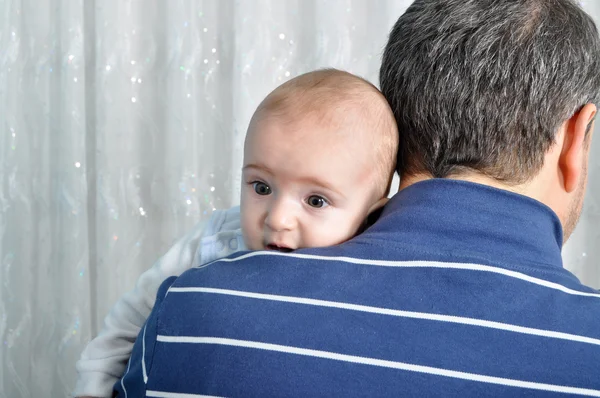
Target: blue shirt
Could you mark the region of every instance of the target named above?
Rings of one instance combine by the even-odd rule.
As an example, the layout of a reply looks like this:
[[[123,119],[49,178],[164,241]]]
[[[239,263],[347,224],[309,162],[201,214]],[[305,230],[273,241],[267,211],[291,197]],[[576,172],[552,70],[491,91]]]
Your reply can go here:
[[[159,291],[155,308],[137,340],[126,375],[115,387],[121,396],[196,396],[242,397],[476,396],[600,396],[600,292],[583,285],[561,265],[562,228],[558,219],[550,209],[533,199],[482,185],[452,180],[429,180],[408,187],[391,199],[377,222],[360,236],[335,247],[297,251],[288,255],[276,252],[246,252],[193,269],[166,281]]]

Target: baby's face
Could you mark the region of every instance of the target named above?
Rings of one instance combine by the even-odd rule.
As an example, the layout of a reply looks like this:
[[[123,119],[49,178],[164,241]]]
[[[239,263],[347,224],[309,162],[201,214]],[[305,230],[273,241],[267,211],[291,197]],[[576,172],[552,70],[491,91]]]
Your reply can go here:
[[[368,134],[353,130],[361,127],[348,121],[336,126],[310,116],[297,121],[281,116],[266,116],[253,123],[249,130],[244,151],[241,203],[242,230],[246,244],[250,250],[275,250],[288,251],[302,248],[328,246],[340,243],[354,236],[374,206],[382,200],[375,184],[376,178],[374,152]]]

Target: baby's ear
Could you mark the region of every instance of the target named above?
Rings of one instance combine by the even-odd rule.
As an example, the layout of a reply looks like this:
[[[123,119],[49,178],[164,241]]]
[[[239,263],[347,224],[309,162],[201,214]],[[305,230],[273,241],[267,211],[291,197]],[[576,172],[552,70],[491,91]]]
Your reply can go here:
[[[370,208],[368,212],[369,217],[373,212],[378,212],[379,214],[379,210],[381,210],[389,200],[389,198],[385,197],[386,198],[382,198],[370,207]]]
[[[369,209],[367,217],[365,221],[365,227],[368,227],[372,225],[377,221],[380,216],[384,206],[388,202],[389,198],[381,198],[381,199],[371,206],[371,208]]]

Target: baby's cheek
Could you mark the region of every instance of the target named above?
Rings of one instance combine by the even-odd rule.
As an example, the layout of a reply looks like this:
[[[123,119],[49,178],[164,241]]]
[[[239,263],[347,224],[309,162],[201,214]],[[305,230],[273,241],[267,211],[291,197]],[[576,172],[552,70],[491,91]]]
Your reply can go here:
[[[356,215],[360,213],[359,211],[349,214],[345,217],[339,223],[340,228],[338,236],[338,243],[341,243],[351,239],[357,235],[362,228],[365,220],[362,216]]]
[[[241,226],[244,242],[247,248],[251,250],[256,250],[257,241],[257,235],[258,231],[257,220],[253,217],[251,212],[247,212],[242,210],[241,222]]]
[[[330,246],[342,243],[348,240],[354,236],[357,229],[354,225],[354,221],[346,217],[326,223],[322,227],[317,229],[314,238],[315,242],[315,246]]]

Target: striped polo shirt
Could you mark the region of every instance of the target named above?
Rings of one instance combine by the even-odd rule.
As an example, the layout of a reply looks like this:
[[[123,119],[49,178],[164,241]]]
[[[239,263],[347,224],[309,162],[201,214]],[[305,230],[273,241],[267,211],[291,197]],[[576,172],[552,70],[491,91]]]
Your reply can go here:
[[[546,206],[530,198],[485,186],[462,181],[435,179],[413,184],[391,199],[377,222],[361,235],[339,246],[286,253],[273,252],[243,252],[192,270],[166,281],[159,291],[155,308],[137,339],[125,377],[114,386],[121,397],[429,397],[600,396],[600,292],[583,285],[561,265],[562,228],[556,215]]]

